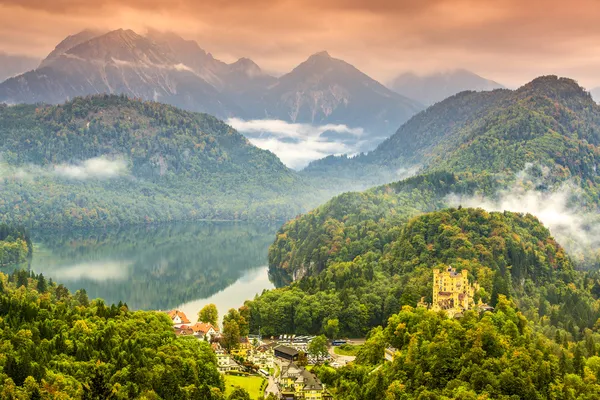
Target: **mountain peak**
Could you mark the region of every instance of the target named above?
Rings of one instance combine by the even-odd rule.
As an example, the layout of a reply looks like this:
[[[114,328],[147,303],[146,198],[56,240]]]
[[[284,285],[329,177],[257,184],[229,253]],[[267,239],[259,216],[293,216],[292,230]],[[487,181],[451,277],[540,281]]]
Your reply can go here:
[[[57,59],[62,55],[66,53],[73,48],[96,37],[100,36],[106,33],[106,32],[94,30],[88,28],[78,33],[71,35],[67,37],[57,45],[53,51],[43,60],[40,66],[41,67],[47,66],[53,61]]]
[[[326,51],[320,51],[310,56],[309,59],[330,59],[332,58],[328,52]]]
[[[122,28],[112,31],[109,32],[104,35],[103,36],[107,38],[118,38],[124,40],[135,40],[139,38],[141,38],[141,36],[137,34],[137,33],[130,29],[125,29]]]
[[[260,67],[252,60],[246,57],[242,57],[235,62],[229,65],[230,71],[234,71],[241,72],[250,77],[261,76],[263,73]]]
[[[551,75],[537,77],[530,82],[518,89],[518,92],[529,94],[540,94],[555,99],[572,99],[578,97],[585,97],[591,99],[591,95],[573,79]]]

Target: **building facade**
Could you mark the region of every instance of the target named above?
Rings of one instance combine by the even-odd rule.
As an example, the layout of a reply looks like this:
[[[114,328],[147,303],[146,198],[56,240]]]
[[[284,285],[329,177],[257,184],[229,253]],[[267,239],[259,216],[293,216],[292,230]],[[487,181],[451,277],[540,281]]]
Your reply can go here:
[[[436,269],[433,270],[433,289],[431,310],[435,311],[444,310],[452,317],[467,310],[475,308],[474,295],[479,288],[478,283],[470,284],[468,278],[468,270],[462,270],[459,274],[454,267],[448,267],[444,270]]]

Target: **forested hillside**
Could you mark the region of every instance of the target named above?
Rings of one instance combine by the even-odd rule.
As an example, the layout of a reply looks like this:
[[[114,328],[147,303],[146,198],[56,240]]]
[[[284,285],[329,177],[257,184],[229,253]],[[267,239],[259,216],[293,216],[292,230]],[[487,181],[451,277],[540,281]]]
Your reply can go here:
[[[281,219],[294,215],[308,205],[316,205],[320,196],[307,196],[307,185],[292,171],[288,169],[271,153],[252,146],[244,137],[222,122],[208,115],[187,112],[163,104],[133,100],[120,96],[101,95],[77,99],[59,106],[30,105],[0,106],[0,221],[39,226],[101,226],[114,224],[191,219]]]
[[[547,193],[563,189],[565,183],[570,184],[568,206],[593,213],[598,208],[600,196],[600,174],[597,167],[600,163],[600,108],[582,88],[570,79],[543,76],[515,91],[503,90],[479,93],[462,93],[437,104],[412,119],[384,144],[368,155],[331,161],[348,174],[356,167],[364,172],[377,170],[376,162],[393,167],[420,165],[416,177],[372,189],[362,193],[348,193],[337,197],[320,207],[285,224],[270,251],[270,264],[275,273],[289,280],[298,270],[322,269],[337,250],[333,245],[335,236],[372,235],[372,226],[404,223],[409,216],[453,205],[449,195],[466,197],[475,195],[493,199],[516,188]],[[361,249],[349,253],[349,258],[361,254]]]
[[[354,337],[364,335],[370,328],[386,324],[389,317],[406,305],[415,306],[422,296],[431,303],[432,281],[432,268],[448,265],[467,270],[482,287],[477,297],[495,306],[501,294],[513,299],[529,318],[537,320],[546,316],[552,325],[560,327],[575,335],[592,326],[600,316],[600,309],[591,291],[597,292],[600,288],[593,273],[576,272],[570,259],[561,247],[534,216],[515,213],[490,213],[480,209],[461,208],[438,211],[413,218],[405,225],[375,220],[345,231],[329,220],[328,228],[335,233],[333,243],[315,250],[317,259],[321,250],[325,263],[312,265],[312,269],[303,271],[304,277],[288,287],[267,292],[245,304],[251,308],[251,327],[256,330],[260,326],[264,334],[297,333],[319,333],[326,330],[331,321],[337,320],[340,335]]]
[[[550,204],[545,217],[564,218],[585,211],[587,224],[576,238],[584,248],[600,202],[600,177],[596,168],[600,162],[600,109],[586,92],[570,79],[543,76],[515,91],[501,90],[484,93],[463,92],[431,107],[405,124],[397,133],[371,153],[352,158],[330,158],[310,165],[304,173],[308,176],[335,175],[353,179],[372,179],[375,171],[390,173],[413,169],[417,176],[359,193],[344,193],[314,210],[287,223],[280,230],[269,252],[271,275],[281,282],[293,282],[290,287],[266,292],[249,303],[252,325],[276,333],[300,332],[323,333],[333,336],[358,336],[370,331],[355,365],[335,371],[324,366],[317,371],[339,399],[476,399],[483,398],[592,399],[599,396],[598,324],[600,287],[597,254],[585,260],[586,269],[576,269],[571,258],[533,215],[507,212],[488,212],[481,209],[447,207],[471,199],[498,200],[513,196],[513,203],[524,199],[518,195],[535,193],[535,206],[539,209],[554,201],[553,194],[560,193],[562,210]],[[431,302],[432,268],[445,265],[467,270],[482,287],[475,296],[496,307],[494,313],[467,313],[459,320],[448,320],[445,315],[414,308],[421,297]],[[395,361],[380,366],[386,345],[396,347]]]
[[[365,346],[360,350],[355,363],[337,370],[327,367],[316,367],[317,374],[339,400],[360,399],[376,400],[457,399],[465,400],[486,399],[514,400],[519,399],[570,399],[588,400],[600,398],[600,359],[598,355],[600,336],[596,326],[575,336],[548,325],[547,317],[541,318],[539,326],[528,319],[513,302],[501,296],[493,313],[488,312],[482,315],[469,311],[459,320],[448,319],[445,315],[420,308],[406,307],[391,317],[386,328],[373,329]],[[384,347],[392,345],[396,351],[393,362],[382,362]]]
[[[460,173],[493,174],[500,173],[508,177],[521,171],[530,163],[551,168],[558,180],[573,179],[585,187],[599,184],[596,166],[600,160],[600,108],[586,91],[573,80],[551,76],[538,78],[516,90],[495,90],[491,92],[463,92],[434,105],[405,123],[395,134],[370,153],[352,158],[341,158],[331,157],[311,164],[304,173],[308,176],[339,175],[355,179],[376,182],[373,176],[379,171],[384,171],[383,178],[400,170],[413,168],[417,173],[444,170]]]
[[[136,398],[155,399],[223,399],[224,385],[216,366],[216,359],[208,344],[193,338],[179,338],[174,335],[171,322],[165,314],[154,312],[130,312],[125,304],[108,306],[101,300],[90,301],[84,290],[71,295],[64,286],[47,281],[42,275],[34,276],[24,270],[8,275],[0,274],[0,399],[72,398],[81,399],[132,399]]]
[[[0,266],[4,266],[18,264],[25,262],[32,251],[32,242],[26,230],[4,224],[0,224]]]

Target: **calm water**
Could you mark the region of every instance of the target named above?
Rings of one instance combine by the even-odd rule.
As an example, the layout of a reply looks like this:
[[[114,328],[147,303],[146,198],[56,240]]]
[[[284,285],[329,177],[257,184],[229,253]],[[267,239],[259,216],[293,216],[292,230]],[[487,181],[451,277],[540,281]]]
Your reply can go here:
[[[273,287],[267,275],[267,252],[279,225],[219,222],[146,226],[97,230],[33,232],[34,254],[30,269],[65,285],[73,292],[83,287],[91,298],[103,298],[108,303],[126,302],[132,309],[166,310],[180,307],[193,321],[200,307],[210,302],[216,303],[222,316],[229,308],[241,306],[244,300]]]

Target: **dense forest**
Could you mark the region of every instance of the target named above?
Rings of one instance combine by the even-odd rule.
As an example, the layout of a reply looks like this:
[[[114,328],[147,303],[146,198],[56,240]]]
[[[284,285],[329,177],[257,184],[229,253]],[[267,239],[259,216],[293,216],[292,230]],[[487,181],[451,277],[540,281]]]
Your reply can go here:
[[[32,243],[28,233],[25,229],[7,225],[5,224],[0,224],[0,266],[14,265],[26,262],[28,257],[32,252]]]
[[[223,399],[224,385],[216,366],[216,358],[208,343],[192,338],[179,338],[174,335],[171,322],[165,314],[156,312],[130,311],[126,304],[108,305],[101,300],[89,300],[85,291],[79,291],[72,295],[62,284],[58,285],[42,275],[36,276],[21,270],[10,275],[0,274],[0,398],[5,399],[71,399],[131,399],[135,398],[154,399]]]
[[[534,216],[508,212],[489,212],[479,209],[462,208],[438,211],[415,217],[402,226],[373,222],[362,230],[344,232],[338,226],[336,239],[329,248],[329,259],[321,270],[317,264],[289,287],[268,291],[245,304],[251,309],[251,329],[256,331],[260,325],[262,333],[269,335],[294,332],[300,334],[326,332],[330,324],[337,323],[337,335],[355,337],[363,336],[371,328],[386,324],[389,318],[404,306],[416,306],[422,297],[431,303],[432,281],[432,268],[449,265],[468,270],[481,287],[477,297],[495,307],[500,296],[512,298],[529,319],[536,321],[547,317],[551,324],[576,335],[593,326],[600,316],[600,308],[596,299],[600,291],[597,273],[576,271],[570,259],[562,248]]]
[[[246,138],[219,120],[206,114],[190,113],[162,104],[129,99],[122,96],[99,95],[74,100],[59,106],[34,105],[0,106],[0,222],[34,226],[70,226],[91,227],[146,222],[198,219],[217,219],[238,220],[255,219],[272,220],[288,218],[326,198],[327,193],[311,193],[303,178],[283,165],[275,155],[252,146]]]
[[[386,328],[374,328],[354,363],[336,370],[327,366],[316,367],[317,374],[339,400],[375,400],[452,399],[469,400],[488,399],[515,400],[519,399],[590,400],[600,398],[600,367],[598,326],[586,330],[576,337],[562,330],[549,326],[547,317],[535,324],[526,317],[512,301],[500,295],[494,313],[487,312],[482,315],[469,311],[459,320],[447,318],[444,314],[407,306],[390,318]],[[394,361],[381,363],[385,346],[394,346]]]

